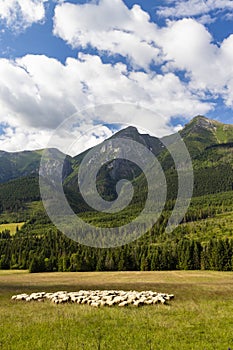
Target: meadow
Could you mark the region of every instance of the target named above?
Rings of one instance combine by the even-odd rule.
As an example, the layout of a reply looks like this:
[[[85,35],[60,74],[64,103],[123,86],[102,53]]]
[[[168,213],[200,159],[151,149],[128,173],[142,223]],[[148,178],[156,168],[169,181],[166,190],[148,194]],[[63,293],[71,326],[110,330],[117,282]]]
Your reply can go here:
[[[0,349],[7,350],[58,350],[96,350],[147,350],[175,350],[179,349],[190,350],[224,350],[233,349],[233,272],[185,271],[149,272],[111,272],[77,273],[46,273],[30,274],[26,271],[0,271]],[[165,305],[146,306],[139,308],[132,307],[122,308],[117,307],[96,309],[86,305],[69,304],[57,305],[53,304],[48,301],[27,303],[11,301],[11,296],[17,293],[43,291],[49,292],[61,290],[76,291],[80,289],[113,289],[136,290],[153,290],[159,292],[174,293],[176,298]]]
[[[16,230],[20,230],[25,223],[26,222],[18,222],[20,223],[16,222],[18,223],[10,223],[4,224],[0,224],[0,232],[2,232],[6,230],[9,230],[10,232],[10,234],[14,234],[18,231]]]

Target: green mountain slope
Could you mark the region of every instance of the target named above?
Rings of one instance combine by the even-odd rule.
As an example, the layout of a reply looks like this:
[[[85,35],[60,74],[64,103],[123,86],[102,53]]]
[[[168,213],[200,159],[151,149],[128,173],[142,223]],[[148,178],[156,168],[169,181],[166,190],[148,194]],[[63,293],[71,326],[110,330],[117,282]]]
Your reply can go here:
[[[217,193],[227,191],[231,191],[233,188],[233,125],[228,125],[199,116],[193,119],[181,132],[181,134],[191,154],[195,177],[195,182],[194,195],[202,195],[210,193]]]
[[[112,200],[117,197],[116,188],[116,184],[120,179],[125,178],[133,182],[136,188],[140,188],[141,197],[145,198],[145,193],[142,192],[147,190],[144,176],[138,167],[128,161],[119,159],[111,162],[102,167],[97,178],[97,188],[101,195],[107,200]],[[131,139],[141,144],[151,150],[158,159],[166,172],[166,176],[169,190],[168,198],[175,198],[177,191],[177,174],[174,168],[174,162],[171,156],[159,139],[150,135],[140,134],[136,128],[129,127],[115,134],[110,140],[117,137]],[[189,150],[193,160],[203,152],[208,147],[215,145],[218,141],[214,133],[215,128],[209,120],[203,117],[196,117],[188,124],[184,128],[181,132],[181,134]],[[69,191],[75,193],[79,197],[78,178],[79,165],[87,152],[85,152],[75,157],[74,170],[65,181],[65,188]],[[209,189],[209,185],[200,185],[200,177],[205,177],[204,166],[200,165],[195,166],[195,174],[197,181],[195,188],[195,195],[200,195],[208,193],[215,193],[216,187]],[[223,181],[228,184],[220,187],[220,192],[229,190],[229,179]],[[208,154],[203,154],[203,159],[200,163],[204,163],[208,161]],[[217,178],[218,169],[216,169],[215,174],[211,171],[214,177]],[[228,165],[223,173],[228,174]],[[226,162],[222,161],[221,171]],[[136,200],[141,201],[140,195]],[[224,154],[228,154],[226,148]],[[167,139],[173,138],[168,136]],[[229,140],[231,139],[229,135]]]
[[[0,184],[0,212],[7,211],[11,212],[16,211],[21,208],[24,208],[25,204],[31,202],[40,200],[40,194],[39,187],[38,176],[34,175],[28,175],[30,176],[23,177],[19,179],[12,180],[6,183]]]
[[[188,148],[191,155],[195,157],[201,152],[205,150],[205,148],[215,145],[219,144],[223,144],[233,142],[233,125],[224,124],[214,120],[211,120],[202,116],[197,116],[180,131],[180,133],[186,144]]]
[[[114,249],[96,249],[83,246],[62,235],[50,221],[44,210],[40,197],[38,178],[38,169],[41,152],[10,154],[2,151],[2,174],[0,188],[0,222],[26,222],[14,236],[5,231],[0,234],[0,268],[29,268],[31,272],[46,271],[145,270],[196,269],[233,270],[233,223],[232,219],[233,209],[233,126],[219,123],[200,116],[195,118],[182,129],[180,133],[190,152],[194,170],[194,195],[189,208],[182,222],[172,233],[166,232],[165,228],[173,210],[177,193],[177,173],[172,158],[159,139],[141,134],[133,126],[122,130],[111,138],[118,137],[130,138],[141,143],[153,152],[160,162],[165,172],[168,190],[167,202],[160,218],[152,228],[136,241],[128,245]],[[78,187],[78,173],[80,164],[87,151],[71,159],[67,157],[63,173],[65,194],[74,211],[87,222],[95,226],[107,227],[122,226],[137,217],[144,205],[147,195],[147,185],[145,177],[137,166],[121,159],[110,162],[102,167],[97,177],[97,190],[106,200],[116,199],[116,184],[122,177],[130,180],[134,187],[135,194],[131,203],[126,209],[116,215],[93,211],[83,200]],[[50,150],[56,156],[58,150]]]
[[[33,175],[38,175],[39,171],[40,163],[42,154],[44,150],[37,150],[35,151],[28,151],[16,152],[12,153],[8,152],[0,151],[0,183],[3,183],[13,179],[17,179],[23,177]],[[66,163],[64,169],[64,176],[68,176],[72,169],[71,164],[71,157],[67,156],[66,159]],[[61,153],[60,151],[53,149],[49,151],[56,153]]]
[[[42,151],[27,151],[12,153],[0,151],[0,182],[5,182],[17,178],[29,175],[38,173],[39,167]]]
[[[197,116],[180,131],[180,133],[191,155],[193,164],[195,180],[194,187],[194,196],[199,196],[210,194],[219,193],[232,190],[233,186],[233,125],[226,125],[206,118],[201,116]],[[17,204],[23,206],[23,203],[34,201],[39,199],[39,191],[37,179],[41,156],[43,150],[37,151],[29,151],[13,153],[0,152],[0,181],[2,184],[0,187],[0,209],[2,213],[5,210],[14,210]],[[143,202],[146,197],[147,185],[144,176],[136,165],[128,161],[121,159],[117,159],[103,166],[100,170],[97,177],[97,188],[100,194],[107,200],[112,200],[117,197],[116,188],[116,183],[124,177],[131,181],[135,189],[135,196],[132,204],[137,206]],[[129,139],[139,142],[153,152],[160,162],[165,171],[168,188],[168,199],[175,199],[177,192],[177,175],[172,157],[158,138],[144,134],[140,134],[135,127],[129,127],[120,131],[111,137],[109,141],[117,137]],[[67,157],[63,168],[64,174],[64,190],[69,201],[73,209],[77,212],[83,212],[91,210],[82,199],[78,186],[78,176],[79,166],[83,158],[88,150],[73,158]],[[52,150],[55,155],[60,153],[56,150]],[[14,179],[13,183],[8,181]],[[169,139],[170,135],[165,138]]]
[[[233,125],[226,125],[206,118],[201,116],[197,116],[180,131],[180,133],[191,155],[193,164],[195,181],[194,186],[194,196],[199,196],[224,192],[233,190]],[[17,208],[23,207],[28,203],[40,200],[38,181],[38,173],[42,150],[13,153],[0,152],[0,165],[1,169],[0,178],[0,211],[13,211]],[[147,186],[144,175],[136,165],[123,159],[118,159],[104,165],[100,170],[97,177],[97,188],[100,194],[107,200],[112,200],[117,197],[116,188],[116,183],[124,177],[131,181],[134,187],[135,194],[131,207],[141,207],[146,198]],[[110,143],[115,137],[119,137],[129,139],[139,142],[153,152],[160,162],[165,172],[168,188],[168,199],[175,199],[177,192],[177,173],[171,156],[159,139],[145,134],[140,134],[135,127],[129,127],[118,132],[109,139]],[[76,213],[92,211],[91,209],[83,200],[78,187],[78,176],[79,166],[83,158],[88,151],[86,151],[72,159],[66,156],[64,167],[64,190],[70,204]],[[54,156],[61,153],[56,150],[50,150]],[[169,139],[169,135],[165,138]]]

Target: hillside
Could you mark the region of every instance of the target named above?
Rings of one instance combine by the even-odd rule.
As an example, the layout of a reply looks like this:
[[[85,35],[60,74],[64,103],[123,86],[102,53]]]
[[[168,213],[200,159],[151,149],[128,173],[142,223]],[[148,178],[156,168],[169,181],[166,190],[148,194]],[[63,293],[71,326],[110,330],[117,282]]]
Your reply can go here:
[[[2,151],[0,151],[0,170],[1,168],[0,177],[0,183],[6,182],[10,180],[38,173],[40,164],[41,155],[43,150],[37,151],[27,151],[11,153]]]
[[[135,127],[129,127],[116,133],[109,141],[117,137],[135,140],[151,150],[159,160],[165,172],[168,189],[167,201],[161,217],[153,228],[136,241],[121,248],[109,249],[98,249],[82,246],[61,235],[47,217],[40,200],[38,173],[41,151],[37,151],[13,154],[2,152],[3,158],[7,161],[1,163],[2,171],[0,190],[0,223],[22,223],[20,230],[13,236],[6,232],[2,233],[0,240],[0,268],[29,268],[33,271],[71,271],[133,269],[171,269],[196,268],[229,269],[233,268],[233,224],[232,220],[233,206],[233,125],[226,125],[198,115],[180,131],[180,133],[191,155],[194,171],[194,195],[189,209],[180,225],[170,234],[165,231],[166,225],[174,207],[177,191],[177,174],[172,158],[160,139],[140,133]],[[120,226],[129,222],[138,216],[144,205],[147,194],[147,184],[144,176],[136,165],[121,158],[105,164],[98,173],[96,186],[100,194],[108,201],[116,198],[116,183],[123,178],[129,179],[134,187],[134,196],[129,206],[121,212],[114,214],[96,212],[84,202],[78,187],[78,173],[80,164],[87,151],[73,158],[67,156],[63,171],[64,191],[73,210],[87,222],[95,226],[106,227]],[[226,257],[219,262],[215,254],[222,254]],[[60,152],[52,149],[55,159]],[[7,172],[11,168],[14,172]]]
[[[42,148],[41,150],[16,152],[12,153],[10,152],[0,151],[0,183],[5,183],[11,180],[18,179],[23,177],[32,176],[37,176],[39,172],[40,163],[42,154],[44,151]],[[71,169],[71,164],[72,160],[70,156],[66,156],[66,162],[64,165],[64,176],[66,176],[70,173]],[[49,150],[55,155],[63,154],[59,151],[54,149]]]
[[[230,191],[233,187],[233,125],[226,125],[198,115],[180,131],[182,137],[191,155],[194,171],[194,196],[200,196]],[[1,170],[0,177],[0,212],[13,212],[21,208],[25,210],[25,204],[40,200],[38,180],[38,174],[42,150],[38,151],[29,151],[14,153],[1,152],[0,161]],[[141,206],[146,197],[147,185],[140,168],[132,163],[121,158],[105,164],[100,170],[97,177],[97,189],[104,199],[111,200],[117,198],[116,183],[123,178],[130,180],[135,188],[132,206]],[[168,199],[175,199],[177,191],[177,174],[172,157],[158,138],[145,134],[140,134],[135,127],[129,127],[116,133],[109,141],[118,137],[131,139],[150,149],[159,160],[165,172],[168,190]],[[64,190],[70,204],[76,213],[91,211],[90,207],[84,202],[78,188],[78,178],[79,166],[87,151],[73,158],[67,156],[63,168]],[[60,155],[59,151],[51,150],[55,157]],[[172,138],[172,135],[166,137],[166,139]]]
[[[220,122],[206,118],[202,116],[197,116],[180,131],[180,133],[186,144],[188,148],[191,155],[195,157],[199,153],[204,151],[208,147],[215,145],[221,144],[225,144],[233,142],[233,125],[220,123]]]
[[[232,190],[233,176],[233,159],[232,155],[233,125],[227,125],[199,116],[196,117],[182,129],[180,133],[183,138],[191,155],[193,164],[195,181],[194,186],[194,196],[200,196],[204,195],[224,192]],[[0,189],[0,212],[7,210],[14,211],[15,208],[25,207],[24,203],[29,203],[32,201],[39,200],[38,173],[42,150],[13,153],[1,152],[0,163],[1,168],[0,179],[1,184]],[[100,169],[97,179],[97,188],[101,195],[107,200],[112,200],[117,197],[116,188],[116,184],[120,179],[125,178],[129,179],[133,184],[135,188],[134,205],[138,205],[145,199],[147,189],[145,178],[141,172],[140,168],[134,164],[122,159],[118,159],[107,164]],[[135,127],[128,127],[115,134],[110,140],[119,137],[128,138],[138,142],[150,149],[159,160],[165,172],[168,186],[168,199],[175,199],[177,191],[177,175],[172,157],[158,138],[148,135],[139,133]],[[78,186],[78,176],[79,166],[87,151],[73,158],[67,156],[63,167],[64,189],[68,199],[72,207],[77,213],[91,210],[82,199]],[[140,189],[139,193],[136,189]]]

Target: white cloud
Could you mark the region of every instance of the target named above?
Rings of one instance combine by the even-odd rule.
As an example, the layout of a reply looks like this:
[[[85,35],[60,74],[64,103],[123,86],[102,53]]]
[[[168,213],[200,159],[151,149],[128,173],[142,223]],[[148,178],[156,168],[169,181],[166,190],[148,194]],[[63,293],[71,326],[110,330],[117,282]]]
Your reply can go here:
[[[216,18],[212,17],[208,14],[204,14],[206,15],[202,15],[198,18],[198,22],[204,25],[207,25],[215,22],[216,20]]]
[[[161,6],[157,13],[161,16],[168,18],[170,17],[177,18],[187,17],[194,16],[202,16],[212,12],[212,11],[225,10],[232,11],[233,7],[233,3],[232,0],[175,0],[170,0],[166,2],[168,2],[170,6]]]
[[[122,109],[122,114],[103,109],[101,114],[81,114],[79,122],[79,131],[73,135],[75,138],[83,134],[81,150],[92,145],[112,132],[102,124],[114,122],[136,126],[160,137],[174,131],[170,123],[171,117],[182,116],[188,119],[198,114],[207,114],[213,107],[213,99],[220,97],[224,99],[226,105],[233,108],[233,34],[217,45],[204,25],[192,18],[166,22],[166,26],[161,28],[150,21],[149,15],[136,5],[129,10],[122,0],[101,0],[82,5],[67,3],[60,0],[55,10],[54,23],[54,33],[72,46],[85,48],[89,46],[98,50],[98,54],[87,54],[79,53],[77,58],[68,57],[64,65],[56,59],[41,55],[28,55],[14,60],[0,59],[0,122],[8,126],[0,141],[0,148],[12,150],[35,147],[39,139],[42,148],[53,130],[70,115],[89,106],[126,102],[150,109],[154,112],[144,115],[139,109],[137,114],[130,110],[126,114]],[[85,139],[84,131],[92,128],[98,122],[102,128],[99,135],[90,133]],[[114,64],[103,63],[107,51],[108,55],[115,55]],[[117,59],[119,54],[123,56],[132,64],[131,68]],[[151,69],[150,63],[155,63],[157,73]],[[139,67],[145,68],[140,72]]]
[[[213,44],[213,38],[204,26],[192,19],[183,19],[181,20],[172,22],[165,28],[161,30],[161,34],[159,38],[161,46],[167,62],[164,66],[164,71],[184,71],[189,81],[189,85],[190,91],[194,91],[204,97],[208,95],[213,98],[218,97],[224,98],[228,106],[233,106],[232,82],[233,78],[233,35],[231,35],[218,45]]]
[[[198,95],[201,99],[208,98],[223,97],[229,106],[232,98],[231,88],[232,60],[222,50],[228,41],[228,51],[233,50],[230,37],[218,45],[213,44],[213,38],[206,28],[200,21],[211,21],[211,17],[207,14],[210,9],[223,9],[233,7],[233,2],[224,0],[214,0],[201,1],[197,0],[177,1],[175,8],[169,7],[167,11],[177,10],[177,15],[192,13],[201,16],[199,21],[190,18],[186,18],[175,21],[168,21],[165,27],[160,28],[154,23],[150,22],[149,16],[137,4],[129,10],[122,0],[101,0],[97,2],[93,2],[83,5],[64,3],[56,7],[54,21],[54,33],[74,47],[85,47],[89,46],[98,49],[100,57],[106,49],[110,55],[120,54],[129,59],[134,64],[134,68],[142,67],[149,73],[150,64],[154,62],[157,67],[162,68],[162,72],[177,74],[182,71],[189,82],[189,92],[193,91],[194,97]],[[144,94],[140,90],[139,99]],[[177,102],[170,101],[169,105]],[[179,78],[177,87],[179,91]],[[165,82],[167,77],[163,76]],[[126,85],[124,90],[128,90]],[[137,88],[134,93],[137,94]]]
[[[129,10],[122,0],[101,0],[97,3],[93,2],[84,5],[67,3],[62,3],[55,8],[54,25],[54,34],[60,37],[74,48],[80,47],[85,48],[90,45],[100,51],[112,55],[119,54],[129,59],[133,66],[137,66],[147,68],[152,61],[159,62],[159,50],[154,44],[154,39],[156,32],[156,25],[150,22],[149,15],[142,10],[140,6],[135,5]]]
[[[112,135],[112,131],[104,125],[100,125],[96,127],[91,123],[87,123],[69,133],[58,134],[52,145],[51,142],[52,130],[41,129],[30,127],[23,128],[21,127],[12,127],[8,125],[3,128],[4,133],[0,135],[0,149],[10,152],[27,150],[44,149],[48,144],[62,150],[67,154],[74,156],[80,153],[86,149],[90,148],[103,141]],[[66,146],[70,144],[70,148]]]
[[[3,128],[4,133],[0,135],[0,149],[5,150],[10,152],[28,150],[38,149],[42,149],[46,143],[48,143],[51,133],[49,133],[44,130],[32,129],[33,128],[13,127],[8,125]]]
[[[14,147],[20,148],[20,139],[25,148],[25,139],[29,140],[29,147],[34,141],[35,130],[45,131],[45,136],[53,130],[64,120],[78,110],[79,111],[88,106],[122,102],[137,104],[153,110],[155,114],[146,116],[130,114],[118,116],[118,120],[113,120],[112,114],[92,116],[80,116],[80,123],[89,128],[95,121],[101,124],[114,122],[131,124],[140,126],[160,136],[172,132],[173,128],[168,126],[171,117],[180,114],[190,117],[199,113],[205,113],[210,110],[211,105],[200,101],[173,73],[162,74],[158,75],[152,72],[147,73],[139,72],[128,72],[126,67],[123,63],[109,64],[104,64],[98,56],[80,54],[77,59],[68,57],[64,65],[55,59],[37,55],[28,55],[13,61],[5,59],[0,59],[0,122],[7,124],[17,130],[21,127],[24,134],[32,130],[32,140],[26,136],[17,138],[17,143],[13,142]],[[42,143],[44,137],[39,137]],[[10,144],[5,142],[5,147]]]
[[[25,29],[30,26],[34,23],[42,21],[45,17],[45,4],[49,0],[0,0],[0,19],[4,22],[6,26],[12,29],[20,30]]]

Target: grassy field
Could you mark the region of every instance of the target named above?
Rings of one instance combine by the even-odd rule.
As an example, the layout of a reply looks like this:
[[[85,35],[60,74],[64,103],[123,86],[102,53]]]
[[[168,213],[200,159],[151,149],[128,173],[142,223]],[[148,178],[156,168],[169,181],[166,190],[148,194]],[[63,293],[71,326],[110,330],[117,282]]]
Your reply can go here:
[[[187,271],[157,272],[57,273],[29,274],[25,271],[0,271],[0,349],[35,350],[83,350],[148,350],[177,350],[181,349],[190,350],[224,350],[233,349],[233,273],[225,272]],[[41,291],[56,291],[60,290],[75,291],[81,289],[114,289],[154,290],[160,292],[174,293],[176,298],[167,305],[149,306],[138,308],[130,307],[122,309],[118,307],[94,309],[86,305],[55,305],[47,301],[39,303],[14,302],[10,300],[11,295],[24,292]]]
[[[20,222],[18,223],[14,223],[0,224],[0,232],[2,232],[6,230],[9,230],[11,234],[15,234],[18,226],[18,229],[22,229],[20,228],[26,223],[24,222]]]
[[[189,232],[186,234],[184,234],[185,237],[203,242],[207,242],[213,238],[220,239],[233,238],[233,211],[229,212],[218,214],[213,218],[209,218],[192,222],[185,224],[180,225],[184,231]]]

